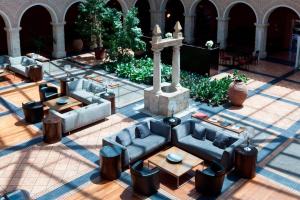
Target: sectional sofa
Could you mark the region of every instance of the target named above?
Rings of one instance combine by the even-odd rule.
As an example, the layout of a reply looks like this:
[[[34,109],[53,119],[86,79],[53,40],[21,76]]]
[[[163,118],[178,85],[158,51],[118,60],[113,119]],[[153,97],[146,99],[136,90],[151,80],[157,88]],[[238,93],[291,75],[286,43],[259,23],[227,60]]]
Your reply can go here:
[[[108,145],[116,145],[122,148],[122,167],[124,168],[143,158],[160,149],[171,142],[171,128],[163,123],[163,122],[152,119],[148,119],[135,125],[125,129],[111,136],[107,137],[103,139],[103,146]]]
[[[237,134],[227,130],[202,122],[194,120],[188,120],[173,128],[172,133],[172,144],[192,154],[205,160],[211,161],[215,160],[222,164],[227,170],[231,169],[233,165],[234,153],[234,149],[238,146],[245,142],[245,138],[236,136]]]
[[[9,57],[9,62],[8,69],[25,77],[29,78],[29,75],[30,67],[33,66],[37,65],[37,62],[35,60],[25,56],[20,56],[18,57]]]

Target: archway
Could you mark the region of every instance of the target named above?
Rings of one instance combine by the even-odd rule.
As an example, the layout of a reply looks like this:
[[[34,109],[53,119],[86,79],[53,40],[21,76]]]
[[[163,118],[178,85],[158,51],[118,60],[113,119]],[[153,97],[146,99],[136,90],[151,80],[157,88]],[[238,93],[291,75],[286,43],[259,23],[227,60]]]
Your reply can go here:
[[[149,0],[137,0],[135,6],[138,10],[138,17],[140,20],[140,26],[142,30],[143,34],[143,35],[147,36],[151,36],[151,29],[154,27],[151,27],[151,18],[150,9],[150,5],[148,1]]]
[[[122,8],[121,4],[117,1],[119,0],[109,0],[107,4],[107,6],[112,7],[110,8],[114,8],[119,11],[122,12]]]
[[[184,7],[181,1],[179,0],[168,0],[168,1],[165,8],[165,33],[171,32],[172,34],[174,31],[174,27],[177,21],[179,21],[183,29],[184,29],[184,20],[185,22],[184,13]],[[185,30],[181,31],[184,32],[184,31]]]
[[[292,9],[284,7],[280,7],[273,10],[270,15],[268,19],[268,24],[269,24],[268,28],[267,39],[267,58],[271,60],[280,62],[286,64],[293,65],[295,60],[296,52],[296,38],[295,36],[300,34],[300,33],[295,26],[297,25],[296,23],[299,17]],[[299,28],[299,21],[298,26]]]
[[[65,22],[66,22],[64,30],[65,30],[65,44],[66,52],[69,53],[75,50],[73,46],[73,44],[74,40],[78,39],[82,39],[79,32],[78,27],[76,27],[76,20],[79,13],[79,10],[80,2],[79,2],[72,4],[67,11],[65,17]]]
[[[205,45],[206,41],[211,40],[216,41],[217,39],[217,22],[216,18],[218,17],[217,9],[216,9],[215,5],[208,0],[201,0],[196,7],[195,12],[196,15],[195,20],[195,31],[194,29],[195,44],[202,46]]]
[[[22,54],[27,54],[25,53],[33,52],[47,56],[51,56],[53,48],[53,38],[51,21],[51,16],[46,8],[40,5],[36,5],[26,10],[21,19],[20,26],[21,26],[20,37],[21,48]]]
[[[245,53],[251,53],[254,51],[255,43],[255,24],[257,20],[256,17],[255,13],[251,7],[246,4],[242,3],[238,3],[234,5],[233,5],[230,11],[229,10],[229,15],[228,17],[230,18],[228,26],[228,28],[227,49],[231,51],[237,51]]]
[[[6,55],[8,54],[7,41],[6,31],[3,29],[7,26],[6,25],[3,18],[2,18],[0,14],[0,42],[1,40],[0,45],[0,55]]]

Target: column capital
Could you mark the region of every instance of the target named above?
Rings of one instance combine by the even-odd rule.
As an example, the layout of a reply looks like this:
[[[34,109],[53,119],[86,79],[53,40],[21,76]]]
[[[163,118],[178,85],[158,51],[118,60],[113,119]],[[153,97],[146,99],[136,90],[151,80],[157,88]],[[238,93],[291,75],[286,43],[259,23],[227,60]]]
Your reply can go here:
[[[225,17],[216,17],[217,21],[226,22],[230,20],[230,18],[229,17],[223,18]]]
[[[5,27],[4,29],[5,31],[10,33],[14,32],[18,32],[23,28],[19,27],[15,27],[9,28]]]
[[[49,23],[53,26],[60,27],[58,26],[63,26],[67,23],[64,21],[62,22],[56,22],[58,23],[54,22]]]
[[[157,14],[161,14],[165,13],[165,10],[161,11],[162,10],[150,10],[152,9],[148,10],[151,12],[149,13]]]
[[[264,24],[254,23],[255,26],[259,28],[265,28],[269,26],[268,22],[267,24]]]

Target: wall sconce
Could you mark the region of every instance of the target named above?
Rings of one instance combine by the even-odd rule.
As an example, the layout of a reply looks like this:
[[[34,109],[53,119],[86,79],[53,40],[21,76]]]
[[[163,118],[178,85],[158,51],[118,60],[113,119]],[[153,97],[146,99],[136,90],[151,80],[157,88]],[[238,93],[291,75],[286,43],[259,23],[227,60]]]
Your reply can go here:
[[[167,13],[166,17],[169,18],[171,17],[171,14],[169,13]]]

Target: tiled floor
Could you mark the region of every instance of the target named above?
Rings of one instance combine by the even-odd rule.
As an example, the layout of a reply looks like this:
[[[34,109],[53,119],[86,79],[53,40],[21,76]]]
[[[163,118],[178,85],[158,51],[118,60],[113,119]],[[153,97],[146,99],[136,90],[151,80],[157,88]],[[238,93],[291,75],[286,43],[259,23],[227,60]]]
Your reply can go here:
[[[110,116],[107,120],[74,132],[55,145],[47,145],[39,141],[40,126],[24,124],[21,120],[22,116],[20,109],[22,102],[39,99],[36,85],[20,89],[13,90],[1,94],[0,111],[0,141],[1,145],[0,156],[0,194],[15,188],[22,188],[28,190],[33,198],[44,199],[142,199],[144,198],[134,193],[130,185],[130,176],[128,171],[124,172],[119,180],[111,182],[99,179],[99,150],[102,145],[102,138],[114,133],[135,123],[146,115],[139,112],[142,106],[143,86],[128,85],[126,81],[120,80],[121,87],[113,90],[118,94],[117,104],[121,113]],[[248,86],[250,96],[245,102],[243,108],[231,107],[212,107],[197,103],[191,102],[190,110],[197,110],[212,115],[218,115],[242,126],[251,126],[255,128],[255,136],[252,141],[259,150],[257,176],[251,180],[241,179],[230,173],[225,180],[222,194],[218,199],[300,199],[300,184],[299,173],[300,159],[298,155],[299,150],[300,116],[300,72],[290,73],[292,69],[282,65],[261,61],[258,66],[251,66],[251,72],[245,72],[250,79]],[[194,189],[194,179],[192,178],[178,189],[174,189],[168,184],[163,183],[158,194],[150,199],[158,199],[163,197],[167,199],[192,199],[203,198]],[[45,79],[50,81],[54,78],[58,78],[64,75],[63,66],[70,63],[69,61],[60,60],[51,62],[50,72],[45,63],[46,74]],[[86,68],[81,69],[75,64],[71,75],[82,76],[87,72]],[[96,71],[104,76],[116,81],[116,79],[100,71]],[[16,145],[26,141],[28,142],[21,145]],[[226,72],[232,74],[232,69]],[[179,116],[185,118],[190,116]]]

